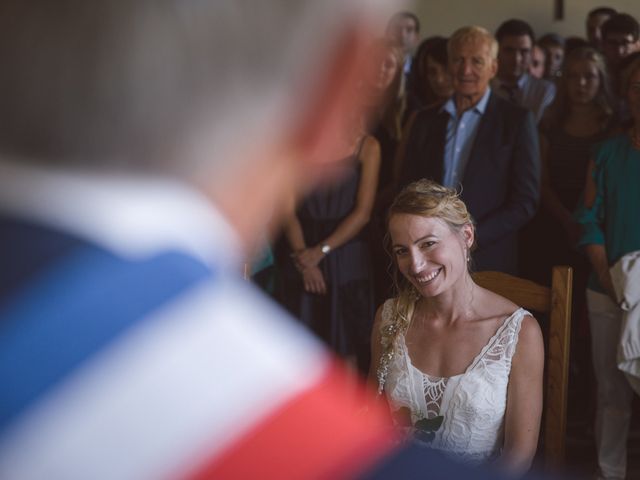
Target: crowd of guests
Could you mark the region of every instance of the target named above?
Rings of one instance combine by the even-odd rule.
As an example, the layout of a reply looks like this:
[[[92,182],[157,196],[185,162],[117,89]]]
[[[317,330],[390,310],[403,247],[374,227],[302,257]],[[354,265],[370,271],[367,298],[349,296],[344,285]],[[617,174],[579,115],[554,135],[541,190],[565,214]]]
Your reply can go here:
[[[494,34],[479,26],[462,27],[446,37],[432,36],[420,41],[421,21],[409,11],[392,16],[384,37],[370,45],[366,75],[357,83],[359,129],[343,131],[344,152],[339,182],[319,189],[303,200],[287,222],[284,236],[275,246],[275,297],[374,383],[378,382],[384,326],[394,325],[394,317],[430,318],[432,311],[453,315],[452,298],[463,301],[465,293],[435,304],[427,286],[442,274],[445,292],[459,292],[472,284],[468,271],[493,270],[517,274],[548,285],[553,265],[567,264],[574,268],[573,329],[574,372],[589,372],[591,352],[597,387],[596,437],[600,474],[604,479],[625,477],[626,439],[632,394],[625,376],[616,368],[615,353],[622,315],[608,269],[625,254],[640,249],[640,190],[636,188],[640,165],[640,29],[633,16],[604,7],[591,10],[586,21],[586,37],[565,37],[552,33],[537,38],[528,22],[513,18],[502,23]],[[404,336],[399,348],[420,372],[445,372],[441,375],[423,375],[432,389],[446,391],[446,383],[459,376],[484,344],[490,345],[496,331],[530,325],[530,315],[482,291],[477,297],[484,322],[476,342],[443,365],[423,350],[440,351],[475,334],[469,330],[447,343],[447,335],[425,322],[422,330],[413,322],[393,327]],[[514,452],[513,464],[530,462],[537,437],[513,433],[539,422],[540,402],[515,401],[496,415],[513,426],[510,435],[497,449]],[[438,238],[418,248],[421,255],[443,241],[450,229],[462,240],[462,266],[422,267],[410,251],[431,235]],[[535,366],[540,351],[536,331],[524,333],[521,356],[507,361],[515,373],[525,358]],[[518,373],[511,377],[514,398],[541,398],[541,386]],[[458,203],[469,219],[456,223],[448,216],[418,205],[435,200]],[[422,403],[398,386],[407,380],[396,372],[389,399],[392,406],[398,396]],[[412,421],[438,416],[442,396],[425,410],[412,410]],[[493,446],[477,454],[483,458],[497,455]],[[416,284],[409,295],[400,288],[407,282]],[[421,223],[425,218],[438,220],[436,228]],[[388,306],[390,298],[402,299],[406,303]],[[436,443],[447,444],[443,433]]]

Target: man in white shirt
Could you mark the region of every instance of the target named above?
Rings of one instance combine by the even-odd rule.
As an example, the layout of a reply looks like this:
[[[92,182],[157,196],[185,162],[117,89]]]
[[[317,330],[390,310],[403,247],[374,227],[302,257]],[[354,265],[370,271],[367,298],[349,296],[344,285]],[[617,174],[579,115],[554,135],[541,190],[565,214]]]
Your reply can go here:
[[[498,70],[497,75],[492,82],[492,87],[496,94],[532,111],[538,123],[543,115],[545,110],[552,102],[555,95],[555,85],[549,81],[533,77],[528,73],[534,41],[533,29],[523,20],[512,19],[501,24],[496,33],[496,38],[499,44],[498,59]]]

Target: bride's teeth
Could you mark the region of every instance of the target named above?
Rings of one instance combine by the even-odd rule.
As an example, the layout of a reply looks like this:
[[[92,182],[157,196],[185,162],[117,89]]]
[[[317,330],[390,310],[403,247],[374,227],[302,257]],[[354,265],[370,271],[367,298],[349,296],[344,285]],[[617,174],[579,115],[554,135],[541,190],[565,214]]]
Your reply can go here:
[[[420,283],[426,283],[432,280],[439,274],[440,270],[436,270],[431,274],[426,277],[416,277],[417,281]]]

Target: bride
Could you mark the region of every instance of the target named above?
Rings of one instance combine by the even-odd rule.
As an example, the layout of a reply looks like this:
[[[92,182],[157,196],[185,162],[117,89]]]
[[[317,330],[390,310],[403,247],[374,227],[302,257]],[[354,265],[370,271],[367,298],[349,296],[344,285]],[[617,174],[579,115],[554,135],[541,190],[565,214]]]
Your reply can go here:
[[[542,406],[543,340],[537,321],[526,311],[506,299],[476,285],[469,274],[468,265],[475,234],[474,227],[466,207],[454,191],[427,180],[420,180],[405,188],[390,207],[388,225],[391,251],[399,272],[397,297],[388,300],[378,309],[372,336],[372,367],[369,378],[386,395],[398,424],[408,426],[419,440],[472,464],[495,462],[514,474],[525,472],[530,466],[536,450]]]

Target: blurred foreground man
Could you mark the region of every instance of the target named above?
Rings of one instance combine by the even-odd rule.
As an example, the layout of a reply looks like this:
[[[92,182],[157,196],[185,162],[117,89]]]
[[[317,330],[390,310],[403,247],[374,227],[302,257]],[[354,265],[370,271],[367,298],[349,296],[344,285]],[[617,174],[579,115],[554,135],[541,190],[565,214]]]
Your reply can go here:
[[[306,191],[333,167],[325,160],[340,158],[340,134],[356,101],[353,94],[368,20],[387,16],[370,1],[238,1],[6,1],[0,4],[0,234],[0,479],[312,478],[456,478],[469,473],[424,450],[398,449],[384,414],[372,407],[366,417],[353,414],[364,402],[324,350],[240,278],[241,260],[258,246],[253,243],[290,208],[290,199]]]

